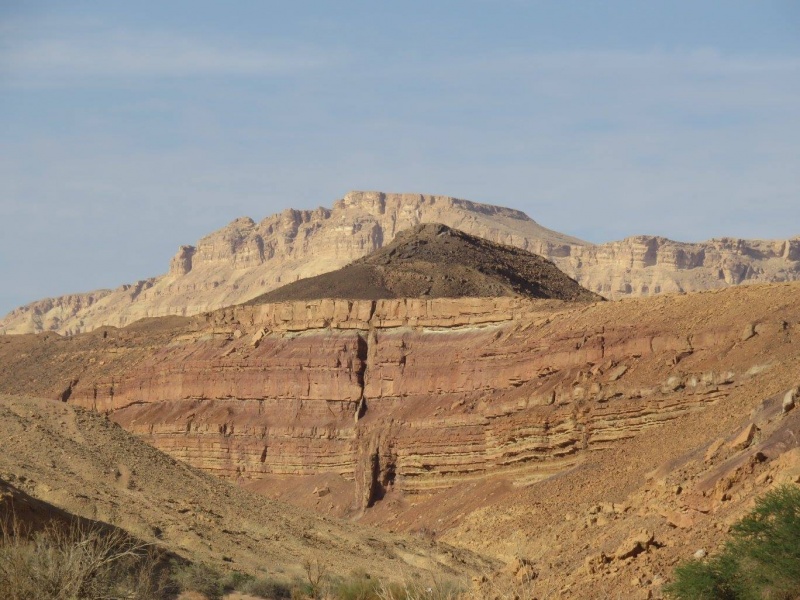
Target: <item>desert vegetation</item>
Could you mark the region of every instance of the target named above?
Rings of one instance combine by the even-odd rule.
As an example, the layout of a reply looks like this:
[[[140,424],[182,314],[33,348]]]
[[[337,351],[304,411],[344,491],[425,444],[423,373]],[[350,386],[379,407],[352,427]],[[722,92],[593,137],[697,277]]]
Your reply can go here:
[[[194,592],[209,600],[220,600],[233,591],[253,597],[274,600],[453,600],[464,597],[460,588],[451,582],[432,577],[428,580],[406,580],[402,582],[390,582],[361,571],[355,571],[346,576],[338,576],[328,573],[323,563],[316,560],[309,560],[304,563],[302,576],[289,580],[272,577],[268,575],[256,576],[235,572],[224,573],[208,565],[198,564],[183,565],[174,569],[172,579],[177,590]]]
[[[31,531],[15,518],[3,520],[0,535],[0,587],[6,600],[98,600],[115,598],[137,600],[156,600],[168,597],[175,587],[171,583],[167,556],[155,547],[135,540],[121,530],[77,521],[67,525],[53,520],[37,531]]]
[[[192,598],[219,600],[233,592],[264,599],[325,600],[444,600],[460,598],[460,590],[451,583],[433,578],[429,581],[387,582],[360,570],[345,577],[331,575],[323,562],[317,559],[306,561],[303,566],[304,576],[283,580],[264,575],[259,577],[235,571],[225,572],[204,563],[191,563],[171,557],[155,546],[138,541],[119,529],[76,521],[68,525],[53,520],[34,532],[12,516],[0,523],[0,586],[4,600],[172,600],[186,592],[193,592]]]
[[[729,539],[718,554],[704,560],[690,560],[676,567],[674,582],[665,589],[669,595],[680,600],[788,600],[800,598],[800,487],[787,485],[769,492],[758,500],[754,509],[731,528]]]

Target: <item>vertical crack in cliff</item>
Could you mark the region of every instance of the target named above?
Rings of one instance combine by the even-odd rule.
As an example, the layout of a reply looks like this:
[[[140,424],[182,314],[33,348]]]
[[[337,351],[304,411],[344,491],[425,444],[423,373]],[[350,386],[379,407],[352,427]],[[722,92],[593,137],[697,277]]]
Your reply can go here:
[[[377,500],[382,499],[381,489],[379,485],[379,479],[381,470],[380,459],[380,453],[378,447],[368,453],[368,459],[369,463],[368,468],[369,484],[366,490],[363,499],[365,503],[365,508],[369,508],[373,506]]]
[[[363,511],[374,506],[378,502],[382,500],[394,485],[396,477],[396,457],[393,447],[392,439],[395,433],[392,427],[384,423],[382,427],[371,430],[361,429],[358,433],[357,441],[358,461],[356,469],[356,492],[355,503],[359,510]]]
[[[368,320],[369,328],[365,335],[357,334],[356,357],[358,361],[358,369],[356,373],[356,379],[360,388],[359,404],[355,415],[356,429],[356,478],[355,503],[359,510],[363,511],[380,501],[394,484],[396,467],[396,460],[392,447],[391,424],[371,420],[369,425],[359,422],[365,415],[368,409],[366,390],[368,382],[370,361],[375,359],[374,355],[377,350],[377,333],[373,321],[377,303],[373,300],[370,307],[370,312]]]
[[[375,476],[374,458],[370,441],[367,437],[365,427],[361,426],[359,422],[366,414],[367,408],[365,393],[365,387],[369,349],[368,340],[359,333],[356,339],[356,353],[357,369],[355,373],[357,383],[360,389],[358,403],[354,417],[356,434],[355,459],[355,494],[354,503],[357,508],[362,511],[371,506]]]
[[[369,314],[367,321],[369,328],[366,337],[359,333],[357,334],[356,347],[356,358],[358,361],[358,367],[356,373],[356,381],[360,389],[359,397],[355,415],[356,424],[366,413],[368,407],[365,392],[369,355],[369,339],[375,337],[375,330],[372,321],[376,309],[377,301],[371,301]]]
[[[367,410],[367,406],[365,394],[365,386],[367,366],[369,346],[368,341],[361,334],[357,334],[356,347],[357,369],[355,373],[357,383],[360,389],[360,393],[355,416],[356,423],[364,416]]]
[[[72,394],[74,387],[78,384],[79,380],[77,378],[69,381],[67,387],[61,392],[60,397],[61,402],[67,402]]]

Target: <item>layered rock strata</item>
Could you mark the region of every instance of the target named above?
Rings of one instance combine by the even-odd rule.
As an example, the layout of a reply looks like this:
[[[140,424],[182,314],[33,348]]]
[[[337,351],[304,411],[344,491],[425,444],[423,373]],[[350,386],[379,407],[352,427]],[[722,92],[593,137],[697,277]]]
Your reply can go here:
[[[376,529],[332,519],[248,492],[168,457],[100,416],[60,402],[0,395],[0,438],[4,447],[0,455],[0,519],[4,526],[14,518],[24,531],[35,531],[58,522],[80,524],[86,532],[103,524],[135,536],[152,547],[195,562],[202,562],[223,569],[263,576],[265,564],[286,579],[306,577],[302,563],[317,560],[329,573],[347,577],[356,568],[391,580],[403,577],[424,578],[430,570],[445,578],[458,578],[491,568],[491,564],[468,552],[409,536],[393,536]],[[3,586],[0,596],[36,599],[47,597],[40,594],[10,596]]]
[[[585,287],[612,299],[681,292],[691,292],[742,284],[800,280],[800,237],[784,240],[749,240],[734,238],[720,238],[698,243],[683,243],[656,236],[634,236],[615,242],[577,247],[565,259],[554,259],[560,268],[576,279]]]
[[[740,382],[770,375],[758,366],[785,359],[800,326],[797,283],[732,289],[725,292],[578,306],[555,301],[532,301],[515,298],[359,301],[329,300],[235,307],[164,325],[157,320],[122,330],[108,329],[70,338],[6,337],[0,345],[2,392],[47,394],[109,414],[115,421],[172,455],[221,476],[256,486],[260,480],[328,476],[343,486],[331,499],[333,512],[361,511],[393,492],[403,495],[428,493],[498,475],[523,486],[576,466],[584,456],[688,413],[723,401]],[[747,347],[747,362],[720,360]],[[40,366],[27,382],[24,366],[35,360]]]
[[[141,318],[168,315],[189,315],[239,303],[296,280],[332,271],[368,254],[392,240],[399,231],[427,222],[436,222],[497,242],[522,248],[543,256],[567,256],[572,246],[585,243],[578,239],[544,228],[520,211],[441,196],[371,192],[350,192],[330,209],[302,210],[289,209],[256,222],[249,218],[239,218],[200,240],[196,246],[181,246],[166,274],[112,290],[93,292],[96,302],[80,295],[38,301],[15,310],[0,322],[0,333],[25,333],[52,330],[68,334],[91,330],[102,325],[123,326]]]
[[[652,236],[639,236],[596,246],[540,226],[520,211],[441,196],[371,192],[350,192],[330,209],[321,208],[311,211],[287,210],[258,222],[243,217],[200,240],[196,246],[181,246],[166,274],[119,288],[38,301],[14,310],[0,322],[1,333],[26,333],[52,330],[66,335],[91,330],[103,325],[123,326],[143,317],[194,314],[243,302],[295,280],[333,271],[389,243],[399,231],[427,222],[438,222],[494,242],[515,246],[545,257],[588,289],[611,299],[671,292],[688,292],[752,282],[790,281],[800,279],[800,239],[767,241],[724,238],[696,244],[686,244]]]

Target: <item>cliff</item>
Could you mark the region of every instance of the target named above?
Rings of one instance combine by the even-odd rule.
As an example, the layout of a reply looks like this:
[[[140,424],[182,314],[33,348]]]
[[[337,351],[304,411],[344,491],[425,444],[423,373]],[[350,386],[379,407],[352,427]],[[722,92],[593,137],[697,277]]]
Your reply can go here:
[[[0,459],[0,518],[5,526],[10,513],[25,526],[40,527],[54,520],[70,522],[76,519],[85,527],[96,527],[98,522],[117,527],[147,543],[193,561],[260,575],[268,563],[271,574],[283,573],[285,578],[304,577],[303,561],[319,559],[330,572],[346,576],[356,568],[395,579],[404,575],[425,578],[427,570],[455,579],[491,566],[473,554],[410,536],[391,535],[377,529],[331,519],[253,494],[178,462],[141,441],[101,416],[60,402],[0,395],[0,434],[4,444]],[[14,444],[10,452],[6,444]]]
[[[38,301],[12,311],[0,323],[0,333],[26,333],[52,330],[66,335],[91,330],[103,325],[122,326],[141,318],[168,315],[190,315],[243,302],[288,283],[339,268],[389,243],[399,231],[426,222],[437,222],[495,242],[515,246],[545,257],[588,289],[611,299],[681,291],[687,292],[751,282],[789,281],[800,278],[800,238],[781,241],[723,239],[697,244],[686,244],[644,235],[598,246],[543,228],[520,211],[441,196],[352,191],[330,209],[321,208],[311,211],[288,210],[258,222],[242,217],[199,241],[196,246],[181,246],[166,274],[119,288]]]
[[[248,304],[257,304],[298,300],[331,298],[352,299],[495,297],[508,296],[590,302],[603,298],[585,289],[544,258],[516,247],[495,243],[437,223],[427,223],[399,232],[392,241],[366,256],[340,269],[291,283],[251,300]]]
[[[395,531],[413,531],[499,558],[529,557],[537,575],[537,594],[580,598],[602,590],[602,595],[648,598],[670,572],[675,560],[719,543],[726,528],[767,486],[800,477],[800,414],[784,401],[798,383],[800,327],[799,283],[739,286],[705,293],[582,304],[515,298],[320,300],[232,307],[190,318],[154,319],[65,338],[52,334],[0,337],[0,393],[44,395],[100,412],[168,454],[255,491],[333,515],[348,516]]]
[[[106,329],[72,338],[4,338],[1,390],[11,393],[44,394],[105,413],[161,450],[222,477],[252,482],[275,475],[331,474],[351,490],[335,501],[341,514],[366,509],[390,487],[408,494],[446,488],[460,482],[501,474],[518,483],[529,483],[576,465],[586,450],[595,449],[722,400],[755,363],[751,356],[736,368],[718,364],[717,355],[741,346],[742,327],[752,325],[755,338],[794,334],[782,324],[799,322],[795,285],[770,287],[773,306],[748,307],[746,291],[728,295],[723,311],[714,294],[625,303],[581,305],[516,298],[350,301],[324,300],[235,307],[176,322],[146,321],[125,330]],[[759,357],[758,364],[787,357]]]
[[[738,284],[792,281],[800,279],[800,237],[787,240],[746,240],[734,238],[721,238],[699,243],[684,243],[654,236],[634,236],[623,240],[599,245],[576,247],[567,258],[555,260],[559,267],[586,287],[611,299],[633,296],[645,296],[663,293],[690,292],[721,288]]]
[[[542,227],[519,211],[446,197],[414,194],[387,194],[376,192],[352,192],[333,204],[333,209],[299,210],[288,209],[256,223],[251,218],[240,218],[200,240],[196,246],[181,246],[165,275],[115,289],[35,302],[14,310],[0,322],[0,333],[26,333],[52,330],[67,334],[91,330],[101,325],[123,326],[141,318],[168,315],[189,315],[239,303],[298,279],[335,270],[381,247],[400,231],[424,222],[438,222],[496,242],[520,247],[544,256],[569,254],[571,246],[584,242]]]

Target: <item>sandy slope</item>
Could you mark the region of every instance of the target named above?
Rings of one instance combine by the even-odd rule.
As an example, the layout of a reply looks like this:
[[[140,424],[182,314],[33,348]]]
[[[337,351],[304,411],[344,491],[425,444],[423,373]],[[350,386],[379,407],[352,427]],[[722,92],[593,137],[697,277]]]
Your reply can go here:
[[[323,517],[252,494],[179,462],[150,447],[101,416],[50,400],[0,396],[0,491],[6,500],[12,493],[20,499],[27,494],[76,515],[116,525],[145,540],[157,543],[187,558],[215,562],[231,568],[254,572],[266,571],[272,574],[299,574],[303,560],[319,558],[331,572],[346,574],[358,568],[390,578],[431,570],[457,578],[487,568],[487,564],[470,553],[416,538],[392,536],[378,530]],[[35,511],[40,519],[47,507],[39,504]]]

